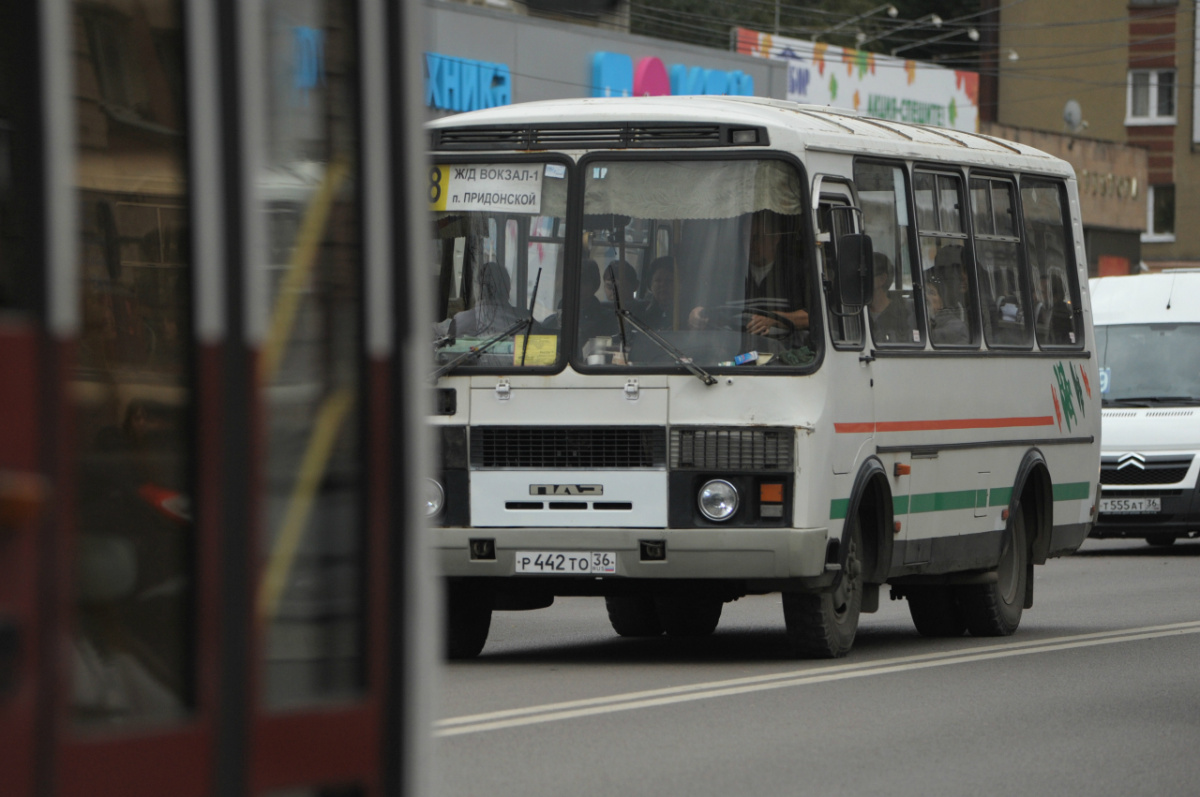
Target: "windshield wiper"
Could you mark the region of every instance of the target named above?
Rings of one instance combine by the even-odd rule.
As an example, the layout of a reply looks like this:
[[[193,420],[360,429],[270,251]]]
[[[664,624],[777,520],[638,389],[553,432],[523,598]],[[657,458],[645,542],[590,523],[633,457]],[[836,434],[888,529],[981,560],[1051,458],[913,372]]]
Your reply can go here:
[[[467,360],[476,358],[480,356],[497,343],[515,334],[522,328],[532,323],[532,317],[521,319],[513,323],[510,327],[498,334],[488,339],[481,344],[470,348],[434,371],[430,376],[430,381],[436,383],[440,377],[449,373]]]
[[[616,311],[620,319],[626,320],[660,348],[671,356],[680,365],[684,367],[708,386],[716,384],[717,379],[693,362],[693,360],[650,328],[628,310],[620,309]]]
[[[430,381],[436,383],[440,377],[450,372],[469,359],[477,358],[498,342],[516,333],[524,327],[525,335],[520,364],[524,367],[529,336],[535,320],[533,315],[542,269],[539,268],[530,302],[528,316],[513,323],[510,327],[476,347],[472,347],[431,373]],[[454,331],[455,323],[452,319],[448,336],[435,340],[435,351],[454,341]]]

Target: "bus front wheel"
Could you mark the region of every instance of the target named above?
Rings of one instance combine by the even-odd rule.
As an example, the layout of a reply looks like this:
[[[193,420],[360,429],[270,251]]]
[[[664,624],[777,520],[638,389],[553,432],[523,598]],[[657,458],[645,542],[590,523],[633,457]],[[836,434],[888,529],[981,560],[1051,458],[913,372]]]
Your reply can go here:
[[[861,531],[857,517],[847,521],[853,524],[846,538],[847,548],[839,586],[834,591],[815,594],[807,593],[783,593],[784,618],[791,655],[798,658],[834,658],[846,655],[851,649],[857,630],[862,604],[863,580]]]
[[[606,608],[610,623],[617,634],[624,637],[653,637],[663,634],[663,628],[658,616],[653,597],[640,595],[615,595],[605,597]]]
[[[446,656],[453,661],[477,657],[485,645],[489,631],[492,612],[492,598],[489,592],[461,583],[452,583],[447,586],[446,638]]]
[[[718,625],[723,609],[723,602],[720,598],[701,597],[686,595],[666,595],[655,598],[657,613],[662,628],[670,637],[701,637],[711,635]]]

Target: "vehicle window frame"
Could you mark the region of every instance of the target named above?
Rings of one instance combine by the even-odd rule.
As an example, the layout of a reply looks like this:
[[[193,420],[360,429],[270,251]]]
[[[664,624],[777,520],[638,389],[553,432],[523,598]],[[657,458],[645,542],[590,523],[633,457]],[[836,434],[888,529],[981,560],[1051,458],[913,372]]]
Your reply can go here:
[[[921,341],[885,342],[881,344],[874,339],[873,328],[871,333],[872,345],[890,351],[919,351],[928,348],[929,336],[925,317],[924,276],[920,267],[920,254],[918,242],[919,223],[917,219],[913,173],[908,162],[897,160],[868,157],[855,157],[852,173],[862,164],[882,166],[900,169],[905,183],[903,199],[907,206],[907,232],[904,244],[907,248],[912,294],[915,331],[920,332]],[[898,279],[900,275],[900,263],[893,263]],[[869,313],[867,319],[868,328],[872,328]],[[855,197],[858,202],[857,191]]]
[[[935,201],[933,206],[938,225],[942,223],[941,189],[937,181],[937,177],[948,177],[956,181],[959,195],[959,232],[928,231],[939,237],[960,241],[963,248],[963,269],[968,281],[967,293],[972,300],[968,310],[966,322],[971,337],[968,343],[948,343],[935,341],[927,311],[924,316],[926,339],[931,350],[950,352],[979,352],[983,346],[983,337],[978,293],[976,267],[969,203],[967,170],[959,164],[943,162],[921,162],[913,162],[910,171],[910,187],[915,223],[913,233],[917,250],[916,262],[920,265],[922,292],[925,288],[925,271],[920,240],[925,231],[920,225],[916,199],[918,174],[927,174],[934,178]]]
[[[1073,343],[1055,344],[1041,340],[1034,322],[1034,338],[1038,350],[1056,352],[1079,351],[1086,346],[1086,334],[1082,322],[1082,289],[1079,277],[1079,264],[1076,257],[1076,244],[1072,222],[1071,198],[1066,177],[1034,173],[1018,173],[1016,185],[1022,236],[1025,243],[1025,258],[1030,276],[1032,280],[1032,258],[1027,248],[1034,242],[1026,229],[1025,201],[1023,193],[1027,181],[1039,181],[1047,187],[1052,185],[1057,189],[1063,233],[1063,268],[1067,283],[1066,288],[1072,304],[1072,327],[1077,340]]]
[[[429,153],[428,160],[431,169],[436,165],[493,164],[561,164],[565,169],[564,179],[568,180],[566,205],[562,219],[566,226],[563,241],[563,287],[564,295],[571,289],[569,277],[572,271],[570,265],[573,258],[579,258],[570,234],[570,221],[573,217],[573,203],[581,201],[582,193],[577,198],[574,183],[578,181],[580,173],[574,160],[566,154],[554,152],[534,153],[485,153],[466,155],[457,153],[451,154],[436,150]],[[564,331],[560,327],[555,363],[544,365],[499,365],[464,362],[454,369],[454,374],[469,375],[491,374],[502,375],[525,374],[549,375],[561,372],[567,366]],[[434,264],[437,268],[432,277],[436,286],[441,274],[441,266],[434,257]],[[497,224],[498,241],[503,249],[504,230]],[[425,208],[426,213],[433,212]],[[537,218],[531,214],[530,219]]]
[[[648,149],[630,152],[611,150],[592,150],[580,157],[575,166],[579,177],[570,187],[572,218],[579,221],[577,233],[571,242],[573,259],[567,263],[568,276],[563,289],[571,291],[572,319],[578,315],[578,282],[582,258],[582,234],[588,169],[596,162],[634,161],[723,162],[776,160],[793,168],[798,176],[800,196],[800,230],[803,260],[810,265],[803,284],[808,303],[810,345],[815,356],[811,363],[799,366],[777,365],[748,372],[745,366],[723,366],[704,363],[704,370],[715,375],[751,373],[756,376],[809,374],[819,369],[824,359],[826,345],[822,305],[818,292],[823,290],[817,271],[816,233],[812,216],[810,176],[805,164],[793,153],[781,150],[696,151]],[[659,364],[652,365],[590,366],[575,354],[579,348],[576,325],[572,326],[565,345],[568,349],[567,362],[573,369],[583,374],[610,375],[660,374],[685,375],[689,372],[682,366]],[[678,250],[679,240],[672,226],[671,245]]]
[[[1023,237],[1023,207],[1019,197],[1018,172],[987,169],[969,169],[967,176],[967,200],[971,205],[969,213],[971,227],[972,249],[979,317],[983,343],[989,350],[1010,351],[1033,351],[1036,339],[1031,303],[1032,285],[1029,275],[1029,263]],[[1024,315],[1024,330],[1028,340],[1018,343],[1006,343],[998,339],[989,339],[989,325],[984,323],[983,280],[978,255],[980,241],[1015,244],[1017,279],[1022,294],[1020,308]],[[975,210],[973,189],[970,184],[976,180],[986,180],[988,184],[988,208],[994,228],[996,222],[993,191],[997,183],[1002,183],[1010,187],[1010,214],[1012,218],[1012,235],[1005,235],[998,232],[981,232],[975,228]]]

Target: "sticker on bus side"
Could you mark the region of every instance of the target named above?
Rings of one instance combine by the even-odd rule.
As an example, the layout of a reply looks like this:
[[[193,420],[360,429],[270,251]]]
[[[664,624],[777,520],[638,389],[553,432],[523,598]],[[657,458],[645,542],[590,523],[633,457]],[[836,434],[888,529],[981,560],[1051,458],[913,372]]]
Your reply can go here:
[[[536,214],[540,212],[543,164],[455,165],[436,165],[430,168],[429,193],[431,209],[437,211],[498,211]]]

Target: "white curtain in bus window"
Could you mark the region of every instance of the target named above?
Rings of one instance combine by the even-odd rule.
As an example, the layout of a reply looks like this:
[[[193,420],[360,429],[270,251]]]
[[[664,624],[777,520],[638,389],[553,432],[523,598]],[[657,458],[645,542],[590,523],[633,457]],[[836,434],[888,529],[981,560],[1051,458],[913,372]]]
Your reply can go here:
[[[194,574],[191,473],[193,464],[188,330],[192,277],[187,243],[188,193],[185,177],[180,8],[172,1],[98,2],[74,3],[76,108],[80,123],[77,179],[80,222],[82,324],[70,395],[74,404],[77,478],[74,513],[78,528],[75,575],[76,631],[72,640],[73,710],[78,722],[145,723],[185,715],[194,704],[192,613]]]
[[[863,215],[864,230],[871,238],[874,255],[872,299],[868,307],[872,338],[877,345],[924,346],[924,341],[916,313],[919,303],[914,293],[913,267],[909,239],[910,224],[906,198],[907,190],[904,169],[899,166],[858,161],[855,166],[855,181]]]
[[[589,161],[582,168],[584,188],[583,270],[576,322],[578,346],[572,355],[585,366],[650,366],[675,368],[684,356],[706,367],[765,364],[803,366],[815,360],[808,328],[809,285],[813,280],[808,267],[800,176],[794,167],[781,160]],[[663,240],[675,241],[670,252],[657,246]]]
[[[1006,180],[983,178],[971,178],[971,198],[975,230],[975,246],[982,318],[986,342],[991,347],[1031,347],[1033,338],[1033,315],[1025,286],[1020,241],[1017,232],[1013,183]]]
[[[930,340],[934,346],[977,346],[976,311],[966,229],[962,213],[963,204],[960,179],[956,176],[917,171],[913,176],[926,315]]]
[[[360,217],[355,180],[360,143],[354,104],[357,48],[352,3],[335,0],[265,0],[262,24],[266,81],[264,163],[259,178],[257,219],[271,259],[252,266],[266,271],[268,329],[258,360],[264,442],[263,561],[256,608],[265,630],[264,697],[272,708],[349,697],[361,690],[363,676],[364,482],[360,407],[363,403],[362,296]]]
[[[1030,265],[1035,310],[1033,315],[1038,343],[1042,346],[1082,346],[1081,316],[1073,311],[1078,305],[1079,289],[1073,257],[1073,249],[1064,217],[1065,201],[1065,187],[1059,182],[1024,177],[1021,183],[1022,210],[1026,237],[1026,250]]]

